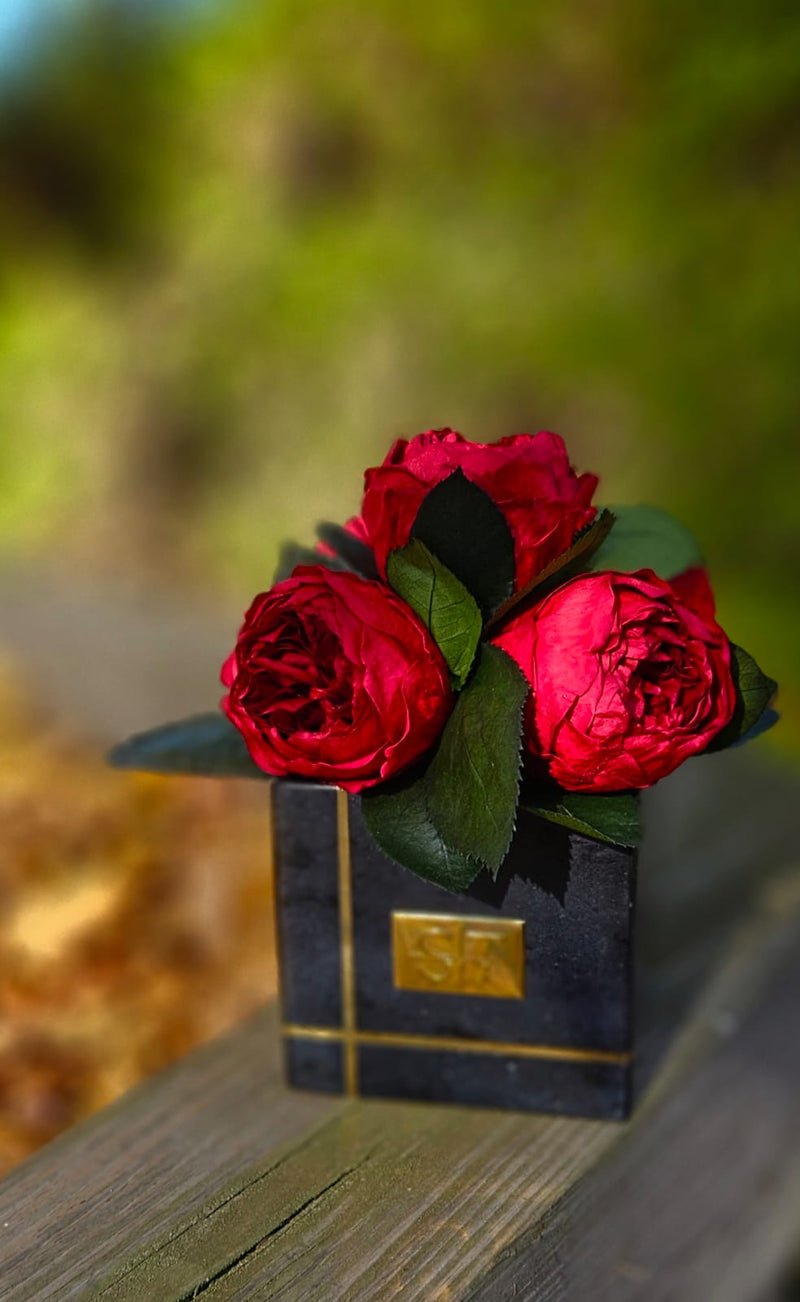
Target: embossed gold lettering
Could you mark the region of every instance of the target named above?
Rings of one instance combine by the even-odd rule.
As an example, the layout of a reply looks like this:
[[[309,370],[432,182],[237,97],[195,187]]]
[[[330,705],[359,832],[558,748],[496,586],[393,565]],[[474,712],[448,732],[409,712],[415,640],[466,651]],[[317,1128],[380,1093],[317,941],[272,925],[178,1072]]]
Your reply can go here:
[[[392,916],[392,941],[394,985],[399,989],[508,998],[524,997],[524,924],[522,920],[403,912],[394,912]]]

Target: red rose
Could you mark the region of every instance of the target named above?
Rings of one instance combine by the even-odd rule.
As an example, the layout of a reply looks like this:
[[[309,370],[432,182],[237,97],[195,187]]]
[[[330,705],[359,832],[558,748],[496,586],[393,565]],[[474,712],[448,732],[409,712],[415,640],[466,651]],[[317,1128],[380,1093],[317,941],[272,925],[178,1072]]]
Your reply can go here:
[[[705,621],[713,624],[715,620],[715,602],[707,572],[703,566],[694,566],[669,581],[669,586],[682,603]]]
[[[702,570],[691,570],[670,585],[647,569],[630,574],[604,572],[579,576],[512,620],[494,640],[518,662],[533,688],[526,707],[526,743],[532,758],[547,765],[552,778],[568,790],[598,792],[648,787],[678,767],[686,758],[703,750],[731,717],[736,703],[728,639],[715,621],[712,593]]]
[[[390,551],[407,544],[420,504],[430,488],[458,468],[489,495],[505,515],[515,541],[516,589],[524,586],[554,558],[570,546],[577,532],[594,519],[596,511],[590,502],[598,481],[594,475],[577,476],[571,467],[562,439],[555,434],[544,432],[506,437],[493,444],[470,443],[452,429],[422,433],[410,441],[397,439],[381,466],[367,470],[361,520],[382,574]]]
[[[437,739],[453,705],[446,663],[424,625],[404,602],[386,587],[348,572],[333,572],[321,566],[306,566],[255,599],[246,616],[235,649],[222,668],[222,682],[230,689],[221,707],[240,731],[256,764],[270,774],[306,776],[356,792],[385,779],[416,761]]]

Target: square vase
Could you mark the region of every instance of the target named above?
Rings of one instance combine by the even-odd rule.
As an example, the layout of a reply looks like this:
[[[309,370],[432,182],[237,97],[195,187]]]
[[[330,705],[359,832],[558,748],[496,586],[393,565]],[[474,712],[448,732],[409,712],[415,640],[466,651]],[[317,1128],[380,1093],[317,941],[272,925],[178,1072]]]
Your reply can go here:
[[[595,841],[528,814],[521,814],[513,845],[496,883],[484,872],[464,894],[453,894],[396,865],[378,849],[365,828],[358,798],[311,782],[280,780],[271,785],[283,1040],[288,1083],[298,1088],[400,1099],[415,1099],[616,1119],[627,1117],[631,1102],[632,1040],[632,935],[636,853]]]

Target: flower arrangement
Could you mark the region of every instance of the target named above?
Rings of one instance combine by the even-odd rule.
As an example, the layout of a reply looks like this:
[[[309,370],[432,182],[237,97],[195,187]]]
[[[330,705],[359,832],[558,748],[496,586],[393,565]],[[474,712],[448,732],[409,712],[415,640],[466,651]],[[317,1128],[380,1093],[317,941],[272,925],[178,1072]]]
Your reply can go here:
[[[316,548],[284,547],[274,586],[254,599],[221,676],[226,689],[221,710],[135,736],[112,752],[112,762],[125,767],[317,780],[359,794],[368,832],[390,858],[440,886],[462,892],[484,868],[496,876],[509,852],[519,808],[611,845],[636,846],[640,835],[637,795],[693,756],[737,744],[773,724],[775,685],[717,624],[712,591],[696,543],[687,530],[662,510],[644,506],[603,508],[593,503],[598,478],[574,472],[562,440],[553,433],[522,434],[479,445],[446,428],[395,442],[381,466],[367,470],[361,513],[343,526],[322,523]]]

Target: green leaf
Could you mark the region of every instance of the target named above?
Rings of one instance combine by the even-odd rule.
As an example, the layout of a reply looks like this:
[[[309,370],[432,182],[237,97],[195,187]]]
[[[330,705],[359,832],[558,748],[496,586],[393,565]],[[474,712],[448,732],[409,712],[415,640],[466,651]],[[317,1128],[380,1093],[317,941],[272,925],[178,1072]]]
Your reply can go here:
[[[170,723],[136,735],[114,747],[108,754],[108,761],[113,767],[151,772],[188,774],[218,777],[242,777],[264,779],[270,777],[254,763],[247,750],[243,737],[225,715],[218,711],[194,716],[179,722]]]
[[[633,792],[598,794],[571,792],[542,784],[525,783],[520,799],[520,808],[586,836],[608,843],[628,848],[637,846],[641,838],[638,795]]]
[[[372,549],[365,543],[341,526],[331,522],[320,522],[316,528],[317,536],[333,550],[340,561],[343,568],[347,568],[367,579],[378,579],[378,573]]]
[[[529,685],[514,661],[497,647],[484,643],[473,677],[458,697],[427,772],[427,804],[433,823],[447,845],[464,855],[472,855],[496,874],[508,851],[514,831],[521,765],[522,713]]]
[[[588,527],[580,533],[570,548],[555,558],[525,586],[502,603],[488,622],[487,629],[495,627],[533,595],[539,600],[574,576],[590,568],[590,560],[609,534],[615,522],[615,515],[605,508]]]
[[[362,794],[362,807],[367,827],[384,853],[419,875],[452,891],[464,890],[485,865],[497,873],[513,837],[519,783],[522,710],[529,686],[513,661],[495,646],[483,645],[474,677],[460,694],[437,749],[427,768]]]
[[[455,851],[448,847],[434,824],[427,807],[425,773],[383,784],[368,792],[361,793],[361,807],[367,828],[378,845],[391,859],[423,878],[453,892],[465,890],[482,869],[476,860]]]
[[[339,557],[327,556],[317,550],[289,541],[283,544],[280,551],[278,563],[273,578],[273,584],[291,577],[296,567],[300,565],[315,565],[338,571],[350,569]]]
[[[737,747],[746,744],[767,732],[780,721],[780,714],[769,706],[763,712],[756,722],[732,744]]]
[[[457,690],[463,687],[471,668],[482,632],[482,616],[476,602],[461,582],[418,540],[413,540],[409,545],[390,554],[387,564],[387,577],[392,588],[404,599],[430,630],[449,667]]]
[[[636,506],[615,506],[611,508],[616,520],[613,530],[591,558],[588,568],[593,571],[608,571],[631,572],[648,567],[665,580],[669,580],[691,567],[703,564],[703,559],[696,541],[690,531],[667,512],[652,506],[640,505]]]
[[[777,692],[777,683],[765,675],[752,657],[740,647],[731,643],[731,668],[737,696],[737,702],[732,719],[707,748],[707,752],[722,750],[738,742],[751,739],[750,734],[757,736],[778,719],[769,708]],[[773,717],[765,720],[763,728],[758,726],[768,711]]]
[[[420,540],[438,560],[457,577],[479,604],[484,617],[488,617],[511,593],[514,581],[514,541],[504,515],[488,495],[458,469],[428,492],[421,504],[411,531],[411,538]]]

